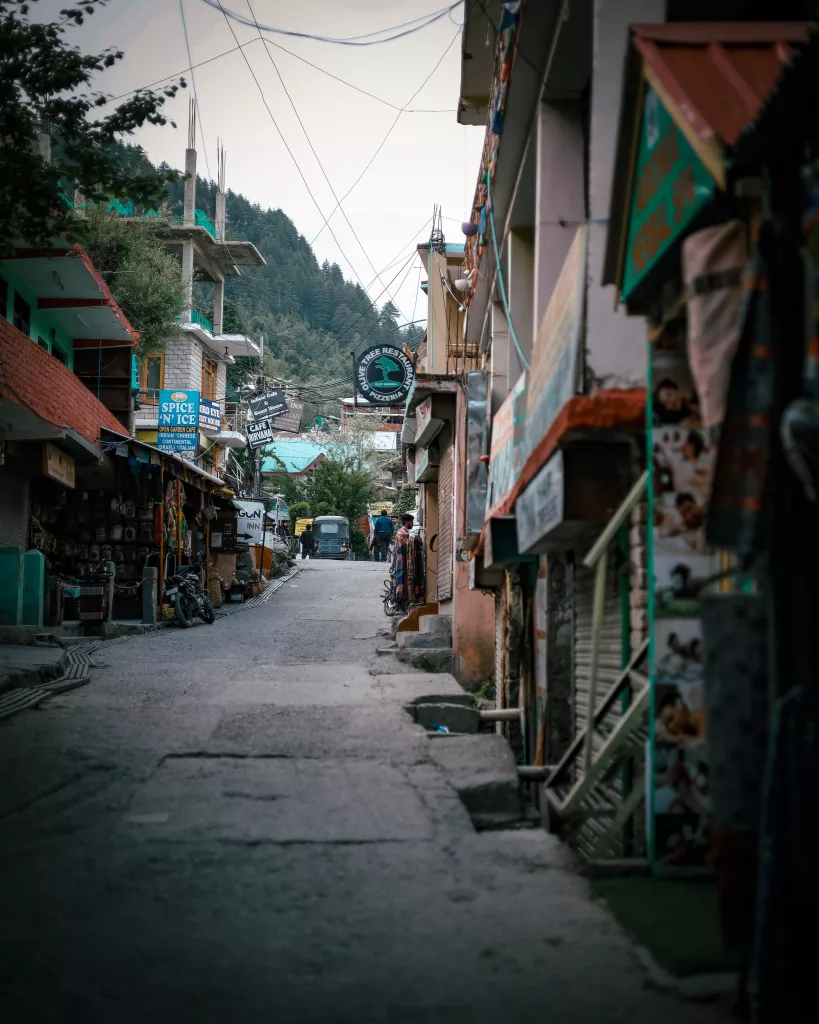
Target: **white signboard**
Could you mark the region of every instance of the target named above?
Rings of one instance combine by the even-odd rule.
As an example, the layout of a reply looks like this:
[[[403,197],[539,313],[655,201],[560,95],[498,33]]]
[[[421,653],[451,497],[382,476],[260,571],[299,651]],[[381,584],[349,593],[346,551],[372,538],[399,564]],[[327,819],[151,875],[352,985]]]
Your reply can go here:
[[[550,533],[564,521],[564,473],[562,452],[558,451],[540,471],[516,503],[516,523],[519,551],[529,552]]]
[[[263,541],[265,512],[264,502],[237,500],[234,502],[238,508],[237,517],[237,541],[241,544],[248,544],[261,545]]]
[[[396,450],[397,446],[398,433],[393,431],[374,431],[369,436],[368,440],[374,450],[379,451],[385,451]]]

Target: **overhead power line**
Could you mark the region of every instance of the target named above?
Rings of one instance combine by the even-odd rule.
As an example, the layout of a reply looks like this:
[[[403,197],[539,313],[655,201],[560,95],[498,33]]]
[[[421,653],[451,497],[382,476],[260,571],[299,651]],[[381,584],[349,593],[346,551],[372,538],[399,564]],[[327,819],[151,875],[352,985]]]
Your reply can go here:
[[[325,226],[329,228],[329,220],[343,201],[347,198],[360,182],[386,143],[405,110],[401,108],[386,134],[368,162],[359,175],[331,212],[325,223],[310,242],[312,246],[323,231]],[[441,64],[461,32],[459,27],[435,65],[405,106],[407,107],[422,90]]]
[[[195,78],[191,67],[191,80],[199,127],[208,175],[208,181],[212,180],[211,176],[203,123],[196,85]],[[179,4],[186,46],[187,55],[190,65],[193,65],[184,6],[184,0],[179,0]]]
[[[423,113],[432,114],[456,112],[456,108],[403,108],[332,73],[297,54],[271,39],[266,39],[267,44],[273,46],[337,82],[374,100],[394,110],[401,110],[407,114]],[[176,72],[107,99],[106,104],[116,102],[136,93],[155,87],[222,58],[259,42],[260,38],[256,37],[204,60],[191,64],[187,67]]]
[[[273,114],[262,87],[243,49],[241,53],[257,87],[266,110],[283,144],[294,164],[312,201],[326,225],[327,219],[313,193],[297,159],[284,136]],[[364,286],[352,262],[344,251],[337,237],[328,225],[331,235],[337,246],[340,253],[361,285]],[[227,14],[219,3],[220,8],[225,16],[226,24],[238,45],[238,38]]]
[[[344,38],[323,36],[316,34],[284,29],[273,26],[263,25],[259,26],[262,31],[294,38],[300,38],[332,44],[359,47],[375,46],[402,38],[423,30],[449,14],[449,12],[460,6],[463,0],[457,1],[437,11],[405,23],[362,35]],[[201,0],[207,5],[222,12],[229,19],[249,27],[254,27],[253,22],[243,15],[224,7],[220,0]],[[375,36],[383,36],[383,38],[372,38]]]
[[[308,144],[322,174],[343,217],[376,277],[380,280],[379,275],[364,245],[342,206],[337,194],[316,150],[275,61],[267,45],[267,41],[262,35],[256,23],[260,38],[265,42],[265,51],[275,71]],[[246,1],[255,23],[256,19],[251,0]],[[392,302],[397,305],[396,300],[389,291],[387,293]],[[402,313],[406,319],[406,315]]]

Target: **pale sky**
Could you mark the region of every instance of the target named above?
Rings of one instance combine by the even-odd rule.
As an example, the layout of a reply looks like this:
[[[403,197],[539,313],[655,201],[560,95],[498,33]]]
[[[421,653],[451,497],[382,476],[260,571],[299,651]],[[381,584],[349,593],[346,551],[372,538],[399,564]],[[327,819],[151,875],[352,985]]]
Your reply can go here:
[[[318,259],[338,262],[347,278],[369,284],[377,272],[427,238],[434,203],[442,205],[447,240],[464,242],[460,227],[477,178],[484,128],[460,126],[455,118],[460,76],[460,7],[430,26],[405,38],[378,46],[348,47],[289,37],[267,37],[329,72],[399,107],[404,107],[445,52],[444,60],[409,107],[448,111],[444,113],[403,113],[377,158],[342,206],[367,254],[338,210],[330,220],[338,245],[326,227],[313,245]],[[325,217],[336,204],[261,41],[194,70],[210,176],[216,178],[216,138],[222,139],[227,151],[227,186],[265,207],[281,208],[310,242],[324,223],[269,115],[242,53],[246,54],[281,131],[296,159]],[[342,197],[365,167],[399,112],[353,90],[272,45],[269,49],[337,196]],[[71,28],[66,37],[87,52],[118,46],[125,58],[99,78],[99,88],[114,96],[188,67],[179,0],[111,0],[77,29]],[[445,0],[249,0],[259,24],[318,34],[350,37],[406,22],[445,7]],[[166,105],[178,128],[145,127],[135,138],[153,161],[183,167],[191,76],[185,75],[189,87]],[[194,64],[237,46],[223,15],[199,0],[183,0]],[[391,290],[407,319],[422,316],[425,296],[416,292],[419,262],[416,257],[405,278],[401,263],[383,275],[383,283],[368,288],[373,299],[401,268]],[[43,0],[34,7],[38,19],[55,18],[69,0]],[[232,27],[241,43],[259,37],[255,29],[233,22]],[[248,0],[222,0],[224,7],[250,18]],[[197,142],[199,174],[209,175],[200,135]]]

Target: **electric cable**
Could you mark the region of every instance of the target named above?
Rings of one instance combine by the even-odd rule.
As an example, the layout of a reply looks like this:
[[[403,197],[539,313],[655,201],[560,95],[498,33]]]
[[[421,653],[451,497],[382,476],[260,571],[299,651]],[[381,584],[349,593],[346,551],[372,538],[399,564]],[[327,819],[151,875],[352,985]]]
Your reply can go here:
[[[487,187],[487,208],[488,212],[496,264],[497,279],[510,334],[522,364],[528,372],[532,368],[522,351],[515,332],[505,288],[499,252],[498,248],[492,203],[490,176],[488,173],[486,177]]]
[[[319,168],[344,219],[347,224],[372,270],[376,275],[376,279],[381,280],[372,261],[359,236],[343,208],[309,135],[276,63],[258,26],[253,8],[250,0],[246,0],[249,9],[259,32],[259,36],[265,44],[265,51],[277,75],[307,142],[315,158]],[[387,293],[390,299],[406,319],[406,315],[399,308],[394,297],[388,289]]]
[[[458,1],[440,10],[410,21],[375,32],[345,38],[324,36],[292,30],[288,30],[266,25],[261,26],[262,30],[273,34],[339,45],[359,47],[373,46],[393,41],[413,34],[435,23],[461,4],[463,0]],[[244,16],[230,9],[224,8],[220,0],[201,0],[209,6],[222,11],[226,17],[248,27],[253,27],[252,23]],[[374,39],[375,35],[385,35],[398,29],[404,30],[384,38]]]
[[[320,351],[313,359],[316,360],[349,333],[353,326],[361,320],[369,310],[365,310],[360,316],[353,321],[340,333],[334,337],[330,344]],[[407,264],[404,264],[389,283],[392,284],[405,268]],[[371,301],[371,307],[374,306],[386,289],[384,289],[375,299]],[[414,258],[414,253],[407,258],[407,263],[410,263]],[[305,380],[303,376],[296,380]]]
[[[191,76],[192,88],[199,126],[200,133],[209,181],[212,180],[210,169],[204,130],[194,73],[191,68]],[[188,60],[190,65],[193,65],[183,0],[179,0],[180,11],[182,20]]]
[[[417,113],[435,114],[442,113],[456,113],[458,108],[408,108],[404,109],[322,68],[271,39],[266,39],[267,44],[273,46],[339,83],[393,109],[412,114]],[[199,62],[192,64],[185,68],[141,86],[129,90],[105,100],[104,105],[112,103],[142,91],[164,83],[236,52],[261,41],[256,37]]]
[[[325,226],[329,228],[329,220],[334,215],[335,211],[357,186],[383,148],[404,112],[404,107],[398,113],[383,139],[362,171],[331,212],[325,223],[311,241],[311,247],[323,231]],[[422,90],[443,61],[460,33],[459,29],[455,34],[435,65],[405,106],[409,105]]]
[[[347,256],[324,215],[293,152],[287,142],[271,110],[259,81],[243,49],[241,53],[258,89],[267,112],[281,140],[292,160],[300,176],[311,199],[331,234],[342,256],[363,288],[363,283],[351,261]],[[235,40],[238,45],[238,39],[231,23],[219,0],[214,0],[225,15],[225,20]]]

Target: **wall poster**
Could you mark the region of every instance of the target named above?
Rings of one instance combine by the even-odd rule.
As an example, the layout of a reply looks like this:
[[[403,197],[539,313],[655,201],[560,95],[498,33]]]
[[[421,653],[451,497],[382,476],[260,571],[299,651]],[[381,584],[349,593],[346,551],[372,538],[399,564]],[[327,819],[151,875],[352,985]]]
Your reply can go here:
[[[651,777],[648,834],[653,837],[653,860],[657,870],[704,868],[709,850],[710,787],[707,752],[700,605],[704,583],[719,572],[719,556],[705,545],[705,525],[716,455],[702,426],[698,397],[687,361],[684,330],[667,329],[653,345],[650,443],[653,463],[651,480],[653,517],[650,546],[653,584],[651,675],[653,688],[650,766]]]

